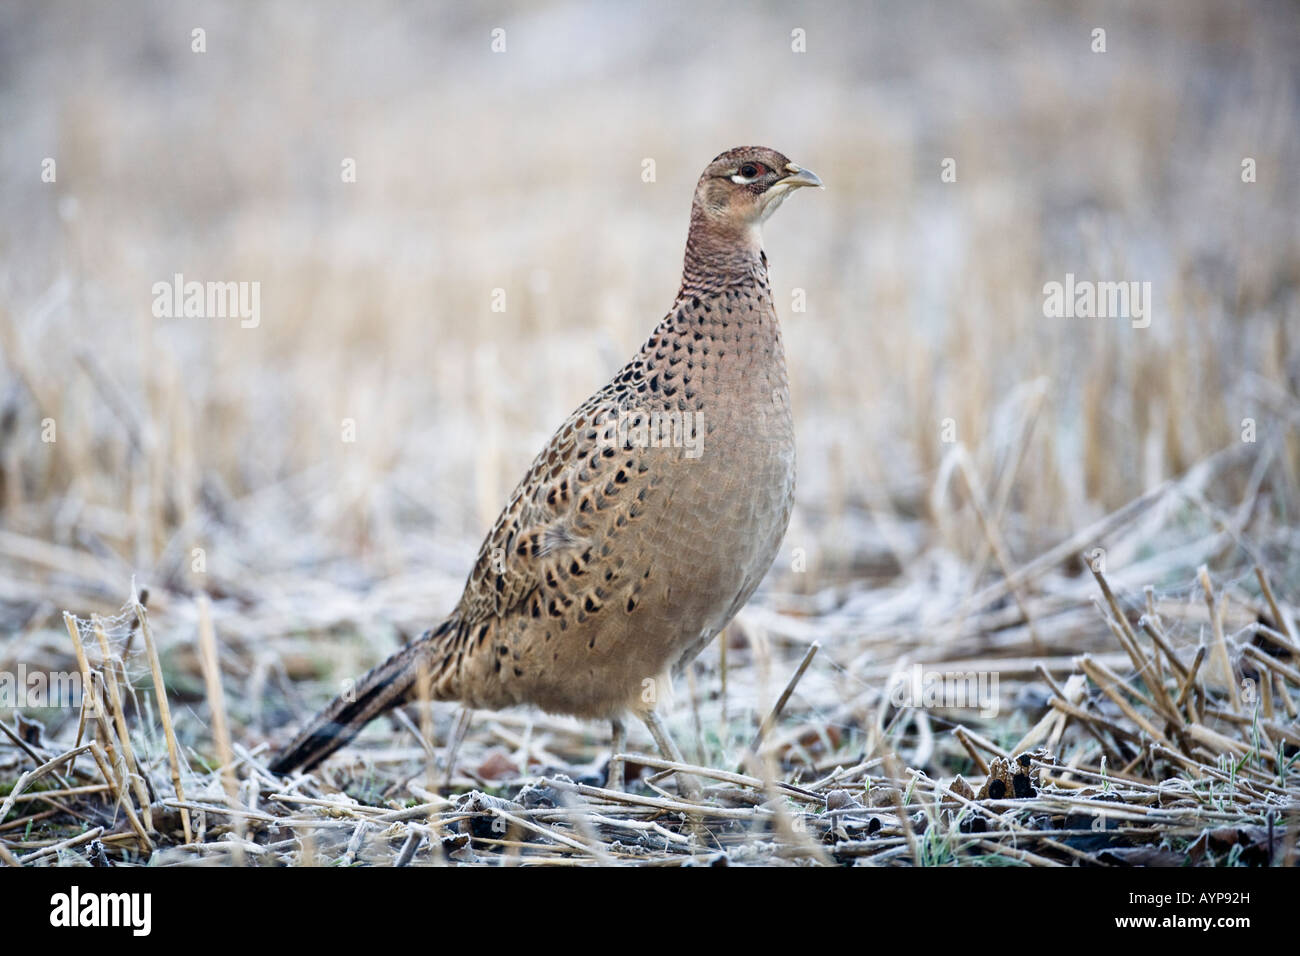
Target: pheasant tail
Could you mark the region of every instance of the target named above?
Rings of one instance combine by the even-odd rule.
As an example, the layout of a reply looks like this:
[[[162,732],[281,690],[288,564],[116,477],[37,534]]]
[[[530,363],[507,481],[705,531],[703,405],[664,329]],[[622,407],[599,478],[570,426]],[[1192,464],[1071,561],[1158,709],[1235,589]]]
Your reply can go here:
[[[455,692],[433,677],[434,645],[438,638],[455,631],[454,620],[448,620],[435,630],[427,632],[366,673],[349,692],[342,694],[325,707],[269,767],[274,774],[285,774],[297,769],[310,770],[353,739],[370,721],[386,712],[419,698],[419,682],[422,672],[429,674],[429,695],[432,700],[456,699]]]

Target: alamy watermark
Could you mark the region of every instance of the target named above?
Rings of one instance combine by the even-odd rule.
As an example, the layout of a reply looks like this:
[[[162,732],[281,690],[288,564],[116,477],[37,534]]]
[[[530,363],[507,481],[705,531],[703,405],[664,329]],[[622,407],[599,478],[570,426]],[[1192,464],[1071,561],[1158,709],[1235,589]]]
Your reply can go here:
[[[689,412],[661,410],[620,409],[616,416],[605,421],[601,427],[599,442],[602,447],[630,448],[682,448],[686,458],[695,459],[702,456],[704,437],[704,413],[700,411]]]
[[[152,899],[150,892],[108,892],[82,891],[78,885],[71,885],[69,892],[53,894],[50,898],[49,924],[54,927],[74,928],[78,927],[127,928],[137,937],[150,935]]]
[[[1074,273],[1066,273],[1065,282],[1049,281],[1043,287],[1043,314],[1049,318],[1129,318],[1134,329],[1145,329],[1151,324],[1151,283],[1134,281],[1095,282],[1090,280],[1076,280]]]
[[[153,283],[151,290],[153,296],[152,313],[156,318],[239,318],[241,328],[257,328],[260,323],[260,281],[211,281],[204,283],[196,281],[186,281],[182,273],[175,273],[171,282],[161,281]]]
[[[988,718],[996,717],[999,712],[999,674],[995,671],[948,671],[926,670],[919,662],[906,670],[895,674],[889,687],[889,700],[895,706],[928,709],[967,709],[978,710],[981,717]]]
[[[80,706],[82,699],[82,678],[80,673],[36,670],[29,671],[24,663],[19,662],[16,672],[0,670],[0,710],[11,709],[70,707]]]

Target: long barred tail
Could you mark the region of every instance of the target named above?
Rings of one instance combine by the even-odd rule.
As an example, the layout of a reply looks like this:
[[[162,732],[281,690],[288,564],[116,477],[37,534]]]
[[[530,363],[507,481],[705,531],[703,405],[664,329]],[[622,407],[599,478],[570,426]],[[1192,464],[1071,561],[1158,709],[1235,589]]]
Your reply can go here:
[[[426,633],[365,674],[351,693],[338,697],[320,712],[270,766],[272,773],[286,774],[296,769],[310,770],[353,739],[369,722],[388,711],[416,699],[420,666],[429,666],[433,639],[447,631],[449,622],[434,631]]]

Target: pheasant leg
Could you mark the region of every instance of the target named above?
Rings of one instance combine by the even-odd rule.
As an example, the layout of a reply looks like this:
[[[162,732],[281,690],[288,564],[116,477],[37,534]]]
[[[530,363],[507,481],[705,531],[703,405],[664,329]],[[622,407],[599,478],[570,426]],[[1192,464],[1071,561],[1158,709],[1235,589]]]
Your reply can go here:
[[[613,719],[611,723],[612,731],[612,751],[608,767],[607,788],[611,790],[622,791],[624,787],[625,765],[622,755],[626,748],[626,726],[621,719]]]
[[[642,715],[642,719],[655,741],[665,759],[677,763],[685,763],[681,753],[662,722],[652,710]],[[693,775],[678,771],[677,775],[679,786],[689,800],[696,801],[700,800],[700,784]]]

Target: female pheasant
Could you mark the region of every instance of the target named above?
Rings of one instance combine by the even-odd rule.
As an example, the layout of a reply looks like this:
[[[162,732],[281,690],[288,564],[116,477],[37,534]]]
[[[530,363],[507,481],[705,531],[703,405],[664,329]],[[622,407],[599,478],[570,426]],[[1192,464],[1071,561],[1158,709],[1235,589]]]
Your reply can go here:
[[[795,448],[784,352],[761,242],[761,226],[793,189],[822,182],[771,148],[741,147],[722,153],[704,169],[694,193],[681,286],[672,308],[632,360],[573,413],[537,456],[484,541],[459,603],[445,620],[361,678],[353,693],[331,702],[282,753],[270,769],[278,773],[315,766],[381,713],[422,697],[491,710],[525,703],[552,712],[613,721],[615,754],[624,746],[623,718],[630,713],[642,718],[669,760],[681,758],[654,711],[668,693],[670,676],[688,664],[744,605],[774,560],[790,519],[795,478]],[[622,767],[611,762],[611,784],[622,785]]]

